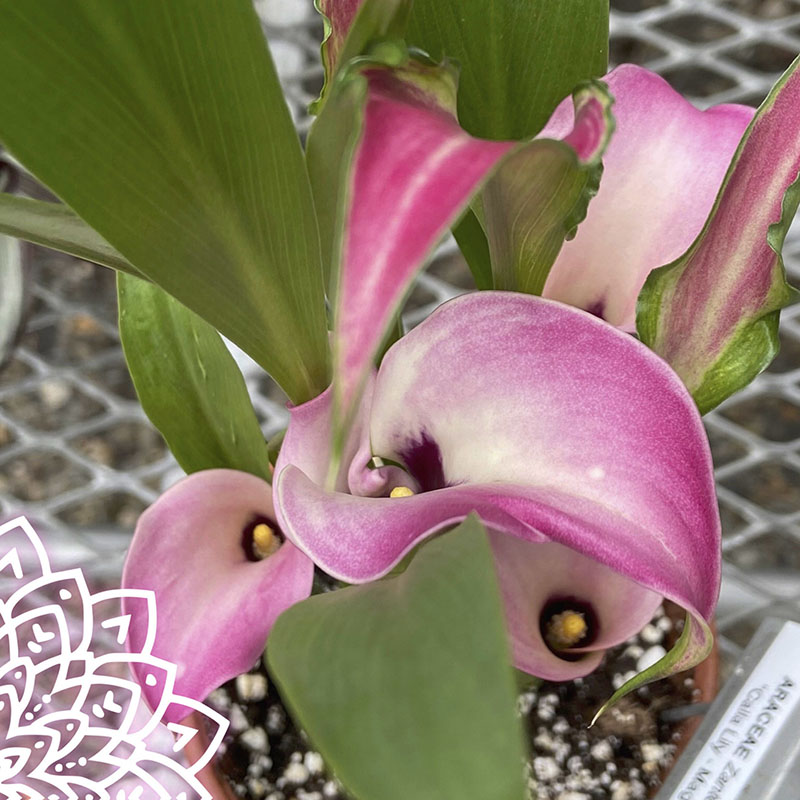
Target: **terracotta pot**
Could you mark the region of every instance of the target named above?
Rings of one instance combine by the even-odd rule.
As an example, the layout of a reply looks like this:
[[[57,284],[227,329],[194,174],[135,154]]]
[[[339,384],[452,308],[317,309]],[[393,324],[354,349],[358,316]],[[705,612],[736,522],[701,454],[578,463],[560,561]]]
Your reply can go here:
[[[226,779],[217,769],[217,760],[216,755],[204,768],[200,770],[197,776],[202,785],[207,789],[215,800],[240,800],[235,794]],[[205,754],[210,744],[210,739],[203,723],[203,719],[197,712],[193,712],[187,719],[189,726],[197,729],[198,733],[186,745],[184,751],[189,762],[193,764]]]

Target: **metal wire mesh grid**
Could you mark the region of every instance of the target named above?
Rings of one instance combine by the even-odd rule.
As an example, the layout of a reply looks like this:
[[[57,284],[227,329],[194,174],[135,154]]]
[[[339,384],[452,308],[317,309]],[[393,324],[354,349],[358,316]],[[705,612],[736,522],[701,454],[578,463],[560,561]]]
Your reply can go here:
[[[0,512],[25,513],[46,531],[54,560],[80,565],[105,579],[119,575],[123,555],[137,514],[181,473],[141,411],[126,372],[116,330],[113,276],[107,271],[45,250],[35,250],[33,305],[24,337],[10,364],[0,374]],[[722,649],[730,664],[766,613],[800,619],[800,308],[799,304],[783,312],[781,356],[753,385],[706,418],[714,453],[724,525],[724,579],[718,619]],[[800,49],[800,3],[792,0],[612,0],[612,59],[640,63],[660,72],[701,107],[727,101],[759,103],[777,75]],[[304,132],[310,123],[304,109],[317,94],[322,78],[317,47],[323,30],[308,0],[255,0],[299,131]],[[424,318],[435,306],[470,286],[468,274],[451,239],[442,246],[412,295],[404,321],[410,326]],[[237,353],[265,434],[269,437],[285,424],[284,398],[254,363]],[[784,254],[795,284],[800,283],[800,228],[788,236]]]

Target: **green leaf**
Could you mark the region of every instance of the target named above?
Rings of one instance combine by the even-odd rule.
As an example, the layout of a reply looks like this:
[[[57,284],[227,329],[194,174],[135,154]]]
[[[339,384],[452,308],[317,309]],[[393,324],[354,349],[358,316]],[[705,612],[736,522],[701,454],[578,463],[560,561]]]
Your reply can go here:
[[[780,309],[800,298],[800,293],[788,284],[781,253],[784,240],[800,201],[800,61],[798,57],[773,88],[745,132],[703,230],[686,252],[672,263],[651,271],[637,301],[637,330],[642,341],[662,357],[675,370],[690,391],[703,414],[746,385],[773,360],[779,349],[778,326]]]
[[[624,683],[600,708],[595,714],[590,725],[594,725],[598,718],[621,699],[642,686],[686,670],[700,663],[711,653],[713,646],[713,634],[707,623],[700,617],[687,612],[685,618],[684,625],[681,635],[669,651],[657,662]]]
[[[434,59],[452,58],[460,65],[458,104],[459,121],[469,133],[482,138],[528,140],[539,132],[559,102],[582,81],[605,75],[608,61],[608,0],[419,0],[415,0],[406,36],[408,43],[426,50]],[[486,254],[489,249],[485,233],[468,215],[453,232],[480,288],[486,288]]]
[[[602,172],[601,159],[614,128],[611,112],[612,99],[605,84],[592,82],[581,87],[574,95],[576,120],[580,120],[583,108],[590,115],[590,128],[602,132],[596,147],[582,159],[571,146],[562,141],[542,138],[533,140],[508,157],[484,188],[482,199],[485,225],[488,234],[494,288],[540,295],[552,266],[565,240],[574,234],[576,227],[585,218],[590,200],[597,192]]]
[[[300,146],[251,0],[25,0],[0,0],[0,139],[19,160],[141,272],[227,335],[270,372],[295,403],[307,400],[328,386],[329,358],[319,244],[311,194]]]
[[[558,103],[571,92],[580,81],[604,75],[607,68],[608,29],[608,0],[420,0],[415,0],[406,37],[410,45],[421,47],[437,60],[449,57],[461,65],[458,101],[459,119],[464,128],[473,135],[493,139],[527,139],[539,132]]]
[[[1,193],[0,198],[0,232],[86,260],[144,278],[129,262],[71,210],[64,205]]]
[[[270,475],[269,455],[241,373],[218,333],[208,324],[154,284],[120,273],[118,277],[119,320],[122,343],[127,363],[138,395],[145,412],[163,436],[181,467],[188,473],[211,468],[230,468],[248,472],[268,480]]]
[[[453,233],[460,250],[466,261],[475,281],[476,288],[480,290],[493,289],[492,265],[489,246],[485,232],[478,218],[472,209],[468,209],[462,218],[453,228]]]
[[[315,596],[283,613],[272,630],[267,651],[269,669],[298,720],[353,796],[361,800],[441,800],[448,797],[463,800],[523,800],[523,735],[515,710],[515,689],[500,597],[488,540],[480,523],[473,516],[455,530],[424,545],[403,574],[377,582]]]

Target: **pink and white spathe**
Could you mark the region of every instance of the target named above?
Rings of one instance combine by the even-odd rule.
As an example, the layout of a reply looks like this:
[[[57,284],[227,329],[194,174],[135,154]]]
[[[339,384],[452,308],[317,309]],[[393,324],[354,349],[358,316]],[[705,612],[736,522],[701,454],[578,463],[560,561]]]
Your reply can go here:
[[[291,543],[275,539],[275,552],[260,561],[248,557],[249,544],[243,539],[256,521],[275,522],[271,486],[256,476],[232,470],[218,469],[195,473],[173,486],[141,515],[126,561],[122,581],[124,588],[152,590],[155,594],[158,623],[152,654],[177,666],[175,693],[201,701],[214,689],[235,676],[251,669],[263,650],[269,631],[281,612],[310,595],[313,578],[313,563]],[[129,633],[129,646],[135,651],[148,636],[148,618],[133,611]],[[158,687],[142,682],[142,690],[155,707],[158,697]],[[178,721],[188,709],[172,705],[165,721]]]
[[[692,614],[692,657],[698,661],[710,647],[708,627],[720,583],[720,529],[709,449],[698,413],[683,385],[666,364],[631,337],[579,310],[539,298],[511,293],[483,292],[451,300],[389,350],[375,378],[369,380],[335,488],[328,490],[323,483],[330,453],[331,398],[329,393],[294,410],[276,469],[274,500],[279,525],[289,538],[325,571],[347,582],[365,582],[386,575],[416,544],[476,512],[490,530],[517,666],[542,678],[565,679],[585,674],[596,666],[604,649],[628,638],[645,624],[664,596],[680,604]],[[543,641],[541,615],[556,602],[569,599],[591,610],[596,622],[592,640],[570,653],[576,660],[561,658]],[[372,456],[399,465],[370,470]],[[407,487],[413,494],[389,497],[397,486]]]
[[[546,281],[543,295],[587,310],[628,331],[635,330],[636,301],[649,272],[674,260],[686,251],[703,228],[741,138],[756,111],[751,107],[729,104],[700,111],[674,90],[663,78],[639,66],[621,65],[603,78],[615,99],[613,110],[616,128],[603,157],[603,172],[600,188],[574,238],[565,243]],[[539,136],[559,138],[573,126],[572,105],[568,98],[560,104]]]

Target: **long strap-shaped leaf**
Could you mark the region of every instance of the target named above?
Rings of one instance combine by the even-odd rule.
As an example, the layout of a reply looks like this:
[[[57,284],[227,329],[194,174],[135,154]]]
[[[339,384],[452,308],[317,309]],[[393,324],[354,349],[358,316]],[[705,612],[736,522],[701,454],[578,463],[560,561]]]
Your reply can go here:
[[[141,272],[227,335],[267,369],[296,403],[313,397],[328,384],[328,355],[319,246],[312,201],[299,144],[251,0],[24,0],[0,0],[0,140],[33,172]]]
[[[778,350],[779,310],[799,295],[787,283],[781,253],[782,244],[800,200],[800,57],[776,84],[745,133],[704,229],[688,251],[678,260],[651,273],[639,297],[637,327],[641,339],[669,362],[691,391],[702,413],[709,410],[746,384],[771,362]]]
[[[0,232],[69,254],[88,261],[142,277],[135,267],[72,211],[62,204],[37,200],[4,193],[0,195]]]
[[[459,121],[473,135],[491,139],[528,139],[539,132],[558,103],[572,92],[579,82],[605,74],[608,60],[608,30],[609,8],[607,0],[528,0],[521,2],[506,0],[415,0],[407,35],[409,43],[423,48],[435,58],[450,57],[461,65],[458,105]],[[453,231],[479,288],[486,288],[489,266],[485,237],[472,212],[468,212]],[[533,158],[526,157],[522,159],[531,168]]]
[[[218,333],[211,326],[155,285],[128,275],[118,274],[118,291],[120,333],[127,364],[142,406],[150,419],[164,437],[180,466],[188,473],[215,468],[238,469],[268,480],[270,472],[268,451],[241,373]]]
[[[409,43],[424,49],[435,59],[450,57],[462,65],[458,99],[459,120],[466,130],[476,136],[494,139],[527,139],[539,132],[558,103],[582,81],[604,75],[607,69],[609,8],[607,0],[524,0],[415,0],[407,35]]]

